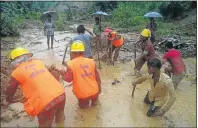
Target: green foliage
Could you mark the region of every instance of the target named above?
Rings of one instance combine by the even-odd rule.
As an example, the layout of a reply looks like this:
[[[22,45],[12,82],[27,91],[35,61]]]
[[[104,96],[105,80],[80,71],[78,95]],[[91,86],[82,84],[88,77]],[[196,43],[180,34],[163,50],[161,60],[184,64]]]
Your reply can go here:
[[[64,13],[58,13],[58,17],[59,17],[56,23],[56,30],[62,31],[67,29],[66,23],[65,25],[64,23],[66,17],[66,14]]]
[[[94,10],[95,11],[99,10],[102,11],[107,12],[116,8],[117,7],[117,3],[119,2],[116,1],[98,1],[93,4]]]
[[[168,10],[167,7],[170,9],[168,14],[164,14],[163,12],[165,18],[170,18],[174,17],[181,16],[183,11],[189,10],[189,8],[192,8],[192,4],[191,6],[192,1],[178,2],[152,2],[130,2],[124,1],[126,2],[118,2],[117,8],[110,12],[108,12],[112,14],[108,21],[109,22],[111,22],[111,24],[113,27],[121,29],[122,27],[122,31],[126,32],[129,31],[135,31],[139,32],[146,27],[146,26],[149,22],[148,18],[145,18],[144,16],[147,12],[154,11],[160,12],[163,5],[165,8],[165,12]],[[177,33],[178,26],[177,24],[173,24],[172,22],[164,20],[157,20],[161,18],[157,18],[156,21],[158,27],[157,28],[157,34],[160,36],[162,36],[170,34]]]
[[[24,17],[26,19],[36,20],[40,20],[40,16],[43,14],[40,12],[29,11],[28,13],[27,11],[27,15],[26,13]]]
[[[42,13],[50,8],[55,6],[56,4],[56,2],[46,2],[28,1],[15,1],[5,2],[5,1],[0,3],[1,11],[1,30],[0,35],[3,36],[9,36],[7,35],[15,36],[19,34],[18,30],[20,25],[24,23],[24,19],[39,20]]]

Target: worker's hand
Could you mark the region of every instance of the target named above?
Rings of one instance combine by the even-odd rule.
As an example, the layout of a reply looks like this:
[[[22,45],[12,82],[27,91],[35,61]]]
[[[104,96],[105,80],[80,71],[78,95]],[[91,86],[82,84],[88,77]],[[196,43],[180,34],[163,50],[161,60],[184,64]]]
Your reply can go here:
[[[164,115],[166,111],[165,111],[162,109],[158,110],[155,114],[157,116],[163,116]]]
[[[132,84],[135,88],[137,84],[136,83],[136,82],[132,82]]]
[[[67,66],[67,63],[66,62],[62,62],[63,65],[66,66]]]
[[[62,69],[60,71],[61,75],[64,75],[65,71],[66,70]]]

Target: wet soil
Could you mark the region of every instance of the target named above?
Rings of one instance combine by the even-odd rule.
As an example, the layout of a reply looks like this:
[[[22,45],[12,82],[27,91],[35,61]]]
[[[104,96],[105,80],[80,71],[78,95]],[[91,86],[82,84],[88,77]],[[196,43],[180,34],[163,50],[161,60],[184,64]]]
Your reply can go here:
[[[153,117],[149,118],[145,115],[149,107],[143,101],[145,95],[150,88],[147,84],[147,81],[138,86],[135,92],[135,97],[131,97],[132,88],[131,81],[137,79],[133,76],[132,76],[134,64],[133,59],[134,57],[133,52],[120,51],[119,61],[114,66],[109,64],[105,61],[101,61],[102,69],[99,70],[102,82],[102,92],[99,98],[100,102],[97,106],[82,110],[78,108],[76,97],[72,94],[72,87],[67,85],[71,84],[64,82],[67,100],[65,107],[65,113],[66,117],[65,124],[66,127],[122,127],[122,126],[129,127],[178,127],[182,126],[189,127],[196,127],[196,84],[191,84],[196,74],[196,59],[188,58],[184,60],[187,67],[187,74],[189,74],[180,84],[176,91],[177,95],[177,100],[168,112],[162,117]],[[59,69],[65,69],[65,67],[61,64],[66,44],[69,42],[69,38],[64,37],[72,37],[76,35],[75,33],[63,32],[55,32],[55,39],[58,40],[54,42],[54,49],[47,50],[46,38],[40,29],[22,29],[20,38],[3,38],[2,41],[8,41],[17,43],[12,47],[21,46],[29,49],[29,51],[33,52],[35,58],[43,60],[47,66],[54,64]],[[27,116],[22,107],[22,103],[14,103],[16,104],[4,105],[6,107],[1,112],[1,126],[4,127],[34,127],[38,126],[37,118],[31,119]],[[1,90],[4,90],[9,84],[9,71],[7,75],[3,75],[3,85],[1,82]],[[126,38],[136,40],[138,39],[138,35],[134,33],[125,33]],[[2,56],[6,56],[9,47],[6,49],[1,49]],[[141,71],[142,75],[147,72],[147,68],[145,65]],[[69,61],[69,52],[66,53],[66,61]],[[2,101],[4,98],[5,91],[3,91],[1,97]],[[112,84],[116,79],[120,82],[112,85]],[[6,67],[10,64],[2,65],[9,70],[10,69]],[[128,61],[122,61],[123,58]],[[90,29],[92,26],[88,25]],[[2,70],[0,74],[3,74]]]

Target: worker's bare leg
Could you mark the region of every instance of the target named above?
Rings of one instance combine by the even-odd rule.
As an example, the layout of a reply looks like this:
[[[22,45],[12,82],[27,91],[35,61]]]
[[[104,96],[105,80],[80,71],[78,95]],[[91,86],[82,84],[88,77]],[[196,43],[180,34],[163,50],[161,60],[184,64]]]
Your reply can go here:
[[[51,35],[51,47],[53,50],[53,47],[54,35]]]
[[[88,98],[84,99],[78,99],[78,104],[79,108],[84,109],[89,107],[89,103],[90,99]]]
[[[98,98],[99,94],[97,94],[91,97],[91,105],[93,106],[97,105],[99,101]]]
[[[119,54],[120,48],[122,47],[118,47],[116,48],[115,48],[114,61],[117,61]]]
[[[49,44],[50,37],[51,36],[47,35],[47,41],[48,49],[50,49]]]
[[[141,58],[140,58],[136,60],[136,64],[134,68],[135,74],[136,75],[141,76],[140,71],[140,70],[144,64],[145,62],[145,60]]]

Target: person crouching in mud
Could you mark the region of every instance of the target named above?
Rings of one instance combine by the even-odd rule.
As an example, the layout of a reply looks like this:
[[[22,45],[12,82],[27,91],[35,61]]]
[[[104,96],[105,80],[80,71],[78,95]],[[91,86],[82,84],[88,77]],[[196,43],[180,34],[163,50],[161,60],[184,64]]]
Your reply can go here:
[[[69,61],[66,65],[67,69],[67,71],[62,70],[61,73],[62,77],[66,82],[70,82],[73,81],[73,92],[75,96],[76,96],[78,100],[78,104],[81,109],[86,108],[89,106],[89,103],[91,99],[91,104],[92,106],[96,105],[98,101],[98,97],[101,91],[101,82],[99,74],[96,68],[96,65],[93,59],[87,58],[83,56],[85,49],[84,43],[82,41],[78,40],[77,40],[73,42],[71,46],[71,51],[72,57],[73,59]]]
[[[150,117],[154,115],[161,116],[163,116],[165,112],[167,112],[176,100],[176,95],[175,91],[174,86],[170,77],[164,73],[161,73],[160,70],[162,65],[160,60],[158,59],[151,59],[153,60],[149,60],[147,64],[148,68],[148,73],[152,75],[153,76],[147,75],[149,76],[143,76],[136,81],[133,82],[132,85],[135,86],[138,84],[140,84],[146,80],[149,79],[149,80],[151,84],[151,90],[149,91],[148,92],[144,99],[144,101],[145,103],[150,105],[150,107],[147,113],[147,116]],[[169,92],[169,96],[168,94]]]
[[[33,54],[31,53],[26,49],[19,47],[11,51],[10,55],[11,65],[15,68],[11,74],[10,86],[8,86],[6,93],[6,101],[11,103],[22,102],[24,102],[24,107],[27,114],[32,117],[36,116],[38,117],[39,127],[51,127],[54,119],[55,118],[56,123],[57,127],[64,127],[64,119],[65,121],[64,109],[66,100],[66,96],[64,87],[57,81],[47,69],[43,63],[42,61],[35,59],[32,58]],[[14,100],[13,98],[15,94],[18,87],[19,85],[23,93],[24,99],[25,97],[24,101],[21,100],[23,99],[18,100]]]
[[[109,52],[108,56],[110,60],[111,64],[112,62],[112,55],[115,49],[114,59],[113,57],[113,62],[117,62],[117,61],[119,54],[120,49],[122,46],[124,42],[124,40],[123,36],[117,34],[117,32],[113,31],[109,33],[108,38],[108,47],[107,47]]]
[[[140,71],[140,70],[145,63],[145,62],[157,57],[157,56],[153,47],[153,45],[149,38],[151,37],[151,31],[149,29],[145,29],[141,32],[140,36],[140,40],[137,42],[141,43],[142,51],[143,51],[140,57],[140,59],[139,57],[136,61],[135,59],[136,63],[136,64],[134,68],[135,74],[133,75],[141,76]]]

